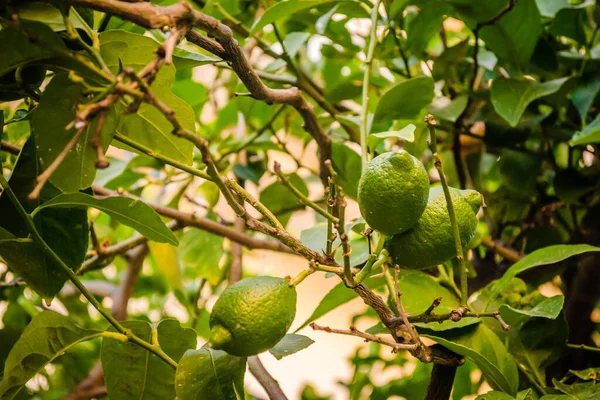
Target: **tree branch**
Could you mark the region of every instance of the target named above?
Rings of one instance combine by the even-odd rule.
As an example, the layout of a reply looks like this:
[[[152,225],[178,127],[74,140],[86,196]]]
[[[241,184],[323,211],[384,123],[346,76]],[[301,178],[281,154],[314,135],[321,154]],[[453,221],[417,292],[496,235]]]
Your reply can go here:
[[[271,400],[287,400],[286,396],[281,389],[278,382],[271,376],[257,356],[249,357],[247,361],[249,369],[252,374],[263,388]]]

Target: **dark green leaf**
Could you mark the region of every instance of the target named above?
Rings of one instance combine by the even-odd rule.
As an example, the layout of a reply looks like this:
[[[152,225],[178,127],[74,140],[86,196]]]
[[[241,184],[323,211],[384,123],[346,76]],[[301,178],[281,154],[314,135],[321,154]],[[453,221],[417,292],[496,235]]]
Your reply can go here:
[[[41,205],[40,209],[51,207],[90,207],[95,208],[104,212],[123,224],[133,228],[149,239],[158,242],[171,244],[177,246],[178,242],[172,231],[166,227],[164,223],[153,209],[141,201],[119,196],[114,196],[101,199],[82,193],[73,193],[60,195]]]
[[[485,27],[480,30],[480,36],[485,42],[488,49],[494,52],[499,59],[511,64],[520,70],[524,70],[528,64],[543,28],[540,13],[534,0],[519,0],[512,10],[506,14],[498,21],[491,25]]]
[[[566,77],[542,83],[539,83],[529,79],[520,79],[498,78],[493,81],[491,93],[491,100],[495,110],[501,116],[513,127],[517,125],[528,105],[535,100],[553,93],[557,92],[561,87],[570,77]]]
[[[386,91],[378,102],[374,118],[374,123],[382,122],[399,119],[412,119],[417,117],[423,108],[432,103],[434,92],[434,82],[431,77],[421,76],[400,82]]]
[[[41,97],[39,105],[33,113],[32,124],[38,146],[38,155],[44,168],[48,167],[58,156],[72,139],[77,129],[64,129],[74,119],[77,105],[85,101],[85,97],[82,93],[83,88],[70,80],[67,74],[58,74],[50,83]],[[85,128],[74,148],[70,151],[50,178],[51,182],[64,192],[74,192],[90,187],[94,180],[96,173],[97,151],[89,144],[96,130],[97,118]],[[102,147],[106,151],[114,135],[118,120],[115,110],[111,108],[108,112],[102,131],[101,138]]]
[[[223,351],[211,349],[207,346],[198,350],[189,350],[185,353],[178,366],[175,381],[175,388],[178,400],[244,400],[243,380],[246,367],[246,359],[233,356]]]
[[[175,373],[173,368],[155,355],[131,342],[123,342],[110,338],[104,338],[101,349],[101,358],[108,395],[114,400],[146,399],[151,400],[171,399],[175,397],[175,388],[173,384]],[[154,329],[161,349],[174,360],[178,362],[187,350],[195,348],[196,344],[196,333],[191,329],[181,327],[178,321],[171,319],[161,321],[157,326],[144,321],[126,321],[122,323],[125,328],[129,329],[137,336],[143,340],[151,343]]]
[[[102,333],[94,330],[82,329],[66,317],[53,311],[44,311],[33,318],[10,352],[6,362],[3,379],[0,385],[0,398],[7,400],[13,399],[26,383],[30,379],[44,368],[44,366],[53,361],[77,344],[100,337]]]
[[[44,210],[36,215],[34,221],[38,230],[45,241],[70,268],[75,271],[79,268],[86,254],[88,246],[88,234],[87,213],[86,209],[64,208],[65,209]],[[45,299],[50,300],[59,292],[67,278],[60,266],[46,258],[40,247],[33,243],[19,243],[13,242],[0,245],[0,253],[12,271],[24,279],[32,289]],[[10,185],[18,199],[27,212],[33,211],[41,202],[49,200],[61,193],[50,183],[45,184],[39,199],[31,200],[27,197],[35,185],[39,170],[39,165],[36,154],[36,144],[34,136],[30,136],[20,154],[9,181]],[[17,237],[27,237],[30,232],[16,209],[7,196],[0,196],[0,207],[2,211],[1,226]]]
[[[600,251],[600,247],[583,244],[578,245],[556,245],[537,250],[523,258],[512,266],[506,271],[501,279],[494,283],[490,291],[486,306],[493,300],[494,300],[503,289],[510,281],[514,277],[519,274],[534,267],[556,263],[573,256],[589,252],[596,252]]]
[[[575,107],[576,107],[581,119],[585,121],[589,110],[600,90],[600,79],[596,78],[595,79],[585,80],[578,83],[571,91],[571,100]]]
[[[512,396],[502,392],[496,391],[492,391],[479,396],[474,400],[514,400],[516,399]]]
[[[20,109],[16,110],[13,116],[10,120],[5,122],[5,125],[22,121],[27,121],[31,119],[33,111],[28,111],[24,109]]]
[[[298,352],[308,347],[314,343],[314,341],[306,336],[295,334],[286,334],[283,339],[272,348],[269,351],[275,358],[279,360],[287,356]]]
[[[428,43],[439,34],[439,31],[446,16],[451,10],[445,0],[437,0],[425,3],[421,5],[419,12],[414,18],[409,21],[407,29],[407,41],[408,47],[415,55],[420,56],[427,47]]]
[[[172,133],[173,127],[160,111],[148,104],[143,103],[136,114],[122,116],[116,131],[127,137],[165,156],[188,164],[192,164],[192,155],[193,147],[192,143],[182,138],[175,137]],[[134,69],[136,72],[140,70],[156,57],[155,53],[159,45],[156,41],[148,37],[123,31],[107,31],[100,35],[102,55],[106,63],[114,74],[118,71],[120,63]],[[175,79],[175,66],[164,65],[158,73],[152,85],[152,90],[155,95],[174,111],[178,119],[185,128],[195,131],[194,112],[187,103],[171,92],[171,86]],[[114,145],[130,149],[116,141]]]
[[[432,339],[448,349],[473,361],[482,371],[484,376],[492,388],[511,394],[516,394],[518,386],[518,370],[515,362],[506,349],[502,341],[484,323],[468,327],[438,332],[422,329],[418,332],[423,336]]]
[[[20,30],[14,26],[6,26],[0,32],[0,43],[10,43],[10,46],[6,45],[0,47],[0,77],[12,71],[18,67],[30,63],[47,59],[54,56],[53,49],[66,49],[61,39],[47,25],[37,22],[24,22],[24,27],[31,31],[31,34],[42,39],[42,43],[35,44]]]

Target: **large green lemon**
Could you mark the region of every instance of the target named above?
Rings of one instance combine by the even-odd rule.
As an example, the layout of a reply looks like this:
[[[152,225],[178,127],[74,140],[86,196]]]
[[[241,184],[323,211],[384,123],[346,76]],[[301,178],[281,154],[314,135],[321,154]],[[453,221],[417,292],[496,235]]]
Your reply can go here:
[[[424,211],[427,204],[429,189],[429,180],[426,170],[420,161],[403,150],[398,152],[388,152],[375,157],[368,165],[362,175],[358,187],[358,202],[362,215],[370,227],[386,235],[393,235],[407,230],[416,224]]]
[[[214,348],[223,350],[230,354],[242,357],[258,354],[269,349],[279,342],[286,334],[295,317],[296,307],[296,291],[287,279],[263,276],[244,279],[227,288],[220,296],[214,306],[210,317],[211,337],[210,341]]]
[[[394,262],[404,268],[415,269],[425,268],[441,264],[451,259],[457,255],[456,248],[445,196],[441,187],[435,187],[430,190],[428,204],[422,216],[413,228],[406,232],[393,236],[386,241],[385,246],[391,255]],[[478,221],[476,215],[482,204],[482,195],[474,190],[460,190],[452,188],[450,190],[463,248],[467,246],[475,235]]]

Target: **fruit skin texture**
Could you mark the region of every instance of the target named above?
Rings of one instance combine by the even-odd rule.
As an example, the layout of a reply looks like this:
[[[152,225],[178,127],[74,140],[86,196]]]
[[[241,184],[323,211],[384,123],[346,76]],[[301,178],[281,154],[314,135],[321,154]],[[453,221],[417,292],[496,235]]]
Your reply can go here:
[[[389,152],[381,154],[372,160],[363,172],[358,187],[358,203],[363,216],[370,227],[386,235],[394,235],[410,229],[416,223],[423,213],[427,204],[429,189],[429,180],[427,172],[419,160],[403,150],[399,152]]]
[[[214,348],[223,350],[230,354],[243,357],[259,354],[273,347],[285,336],[295,317],[297,296],[295,288],[290,286],[287,279],[272,277],[263,276],[244,279],[229,287],[222,293],[215,304],[209,321],[211,329],[211,342]]]
[[[422,216],[412,229],[399,235],[395,235],[386,241],[385,246],[392,257],[394,262],[403,268],[414,269],[421,269],[441,264],[456,256],[456,247],[446,201],[442,187],[435,187],[430,190],[428,206]],[[475,235],[478,221],[476,215],[482,204],[482,195],[472,190],[461,190],[450,188],[451,196],[459,229],[462,244],[465,248]]]

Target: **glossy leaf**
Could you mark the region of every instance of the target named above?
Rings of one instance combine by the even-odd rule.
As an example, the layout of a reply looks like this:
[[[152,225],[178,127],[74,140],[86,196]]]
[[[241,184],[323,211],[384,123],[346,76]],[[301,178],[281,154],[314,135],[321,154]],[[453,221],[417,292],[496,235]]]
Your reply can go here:
[[[184,355],[179,363],[175,378],[175,389],[178,400],[244,400],[243,382],[246,366],[246,359],[230,355],[223,351],[205,347],[198,350],[188,350]]]
[[[415,138],[415,134],[414,134],[416,127],[412,124],[408,124],[407,126],[399,130],[386,131],[386,132],[371,133],[368,137],[368,142],[376,142],[375,138],[378,139],[383,139],[391,137],[395,137],[409,142],[414,142]]]
[[[460,305],[457,297],[451,292],[439,284],[432,276],[420,271],[402,270],[399,277],[399,284],[400,290],[403,294],[402,300],[407,313],[414,315],[422,314],[432,303],[435,298],[442,297],[441,305],[436,308],[436,313],[441,314],[449,312],[455,309]],[[297,330],[298,331],[317,319],[358,296],[354,291],[348,290],[344,284],[340,283],[327,293],[313,313]],[[420,327],[426,327],[432,330],[444,330],[458,328],[479,323],[479,318],[464,318],[458,322],[445,321],[441,323],[428,324],[416,323]],[[365,281],[365,285],[374,290],[384,285],[384,280],[369,278]]]
[[[451,101],[447,98],[443,97],[441,101],[435,101],[427,110],[438,119],[440,119],[455,122],[465,109],[467,105],[468,101],[468,96],[462,95]]]
[[[70,208],[41,210],[35,217],[34,222],[43,239],[72,270],[78,270],[85,257],[88,246],[88,226],[86,209],[68,207]],[[67,278],[61,267],[48,259],[37,244],[11,242],[0,245],[0,253],[12,271],[25,280],[32,289],[45,299],[50,300],[61,290]],[[35,185],[40,169],[37,157],[35,137],[31,136],[23,148],[10,178],[9,183],[19,201],[28,213],[32,211],[42,202],[49,200],[60,193],[51,183],[47,183],[40,194],[40,198],[35,200],[28,199],[29,194]],[[27,237],[30,233],[17,210],[7,196],[3,195],[0,199],[0,207],[2,211],[1,226],[16,237]]]
[[[572,89],[571,94],[571,100],[575,107],[576,107],[581,119],[585,120],[587,116],[588,112],[600,90],[600,79],[596,78],[589,80],[584,80]]]
[[[168,243],[177,246],[178,242],[172,231],[168,228],[152,208],[141,201],[119,196],[115,196],[98,199],[83,193],[73,193],[60,195],[41,205],[40,209],[52,207],[90,207],[95,208],[109,215],[124,225],[130,226],[149,239],[162,243]]]
[[[133,343],[120,341],[110,338],[104,338],[101,349],[101,358],[108,395],[114,400],[144,399],[153,400],[171,399],[175,397],[175,388],[173,384],[175,373],[172,367],[153,354]],[[144,321],[126,321],[122,323],[124,327],[131,330],[136,336],[148,342],[152,342],[153,330],[157,330],[155,335],[162,350],[174,360],[178,362],[187,350],[195,348],[196,344],[196,335],[193,330],[181,327],[178,321],[171,319],[161,321],[157,326]]]
[[[0,398],[7,400],[12,400],[28,381],[48,364],[76,345],[80,343],[100,337],[102,333],[98,331],[80,328],[66,317],[53,311],[44,311],[34,317],[18,340],[12,348],[6,361],[3,379],[0,385]]]
[[[40,102],[33,115],[32,121],[38,147],[38,154],[44,169],[48,167],[59,155],[72,139],[76,132],[75,128],[67,130],[66,126],[73,121],[77,110],[76,106],[86,101],[85,97],[82,92],[84,88],[70,80],[67,74],[58,74],[50,83],[41,97]],[[97,118],[87,126],[74,148],[70,151],[50,178],[51,182],[64,192],[76,192],[90,187],[94,180],[96,173],[97,152],[91,145],[90,141],[95,133],[98,119]],[[118,121],[115,110],[111,107],[107,114],[101,136],[102,146],[105,152],[114,136]]]
[[[535,0],[538,7],[542,16],[547,17],[554,17],[558,11],[564,8],[569,7],[569,0]]]
[[[158,243],[150,241],[148,245],[150,252],[155,263],[159,270],[172,288],[180,290],[182,289],[182,282],[181,269],[177,252],[177,248],[168,243]]]
[[[551,246],[537,250],[523,258],[523,259],[511,266],[497,282],[492,285],[486,305],[486,307],[493,301],[513,277],[525,271],[539,266],[557,263],[573,256],[589,252],[596,252],[600,251],[599,247],[582,244],[578,245],[557,245]]]
[[[303,335],[293,334],[286,334],[280,342],[276,344],[273,348],[269,349],[269,351],[275,358],[279,360],[285,357],[293,354],[305,349],[314,343],[314,341],[308,337]]]
[[[600,142],[600,115],[599,115],[588,125],[581,131],[577,132],[569,143],[571,145],[582,145]]]
[[[492,82],[491,100],[495,110],[501,116],[513,127],[517,125],[526,108],[532,101],[556,92],[570,78],[566,77],[542,83],[527,79],[498,78]]]
[[[172,134],[173,127],[165,117],[155,107],[144,103],[135,114],[121,116],[117,132],[163,155],[191,165],[193,145],[185,139],[176,137]],[[100,34],[101,46],[101,53],[106,63],[114,74],[118,71],[120,63],[134,69],[136,72],[140,70],[156,57],[155,52],[159,46],[157,42],[151,38],[123,31],[107,31]],[[194,122],[195,118],[194,113],[189,105],[171,92],[171,86],[175,79],[175,67],[170,65],[164,65],[159,71],[151,87],[154,94],[175,112],[178,119],[185,128],[195,131]],[[127,148],[115,141],[115,145]]]
[[[492,388],[511,394],[516,394],[518,386],[518,370],[515,362],[500,339],[484,323],[473,326],[441,332],[435,332],[424,328],[419,331],[422,336],[432,339],[448,349],[473,361],[482,371],[485,378]]]
[[[275,4],[267,9],[263,15],[253,24],[250,30],[250,35],[254,35],[267,25],[284,18],[288,18],[295,13],[304,10],[329,3],[334,3],[342,1],[351,1],[349,0],[289,0]]]
[[[517,325],[519,322],[529,318],[536,318],[556,319],[562,310],[564,303],[564,296],[560,295],[557,295],[544,300],[531,309],[527,310],[516,309],[508,305],[504,304],[500,306],[499,311],[506,322],[512,326]]]
[[[423,108],[424,108],[432,102],[434,93],[434,82],[431,77],[421,76],[400,82],[384,93],[377,105],[374,118],[374,123],[400,119],[412,119],[417,117]]]

